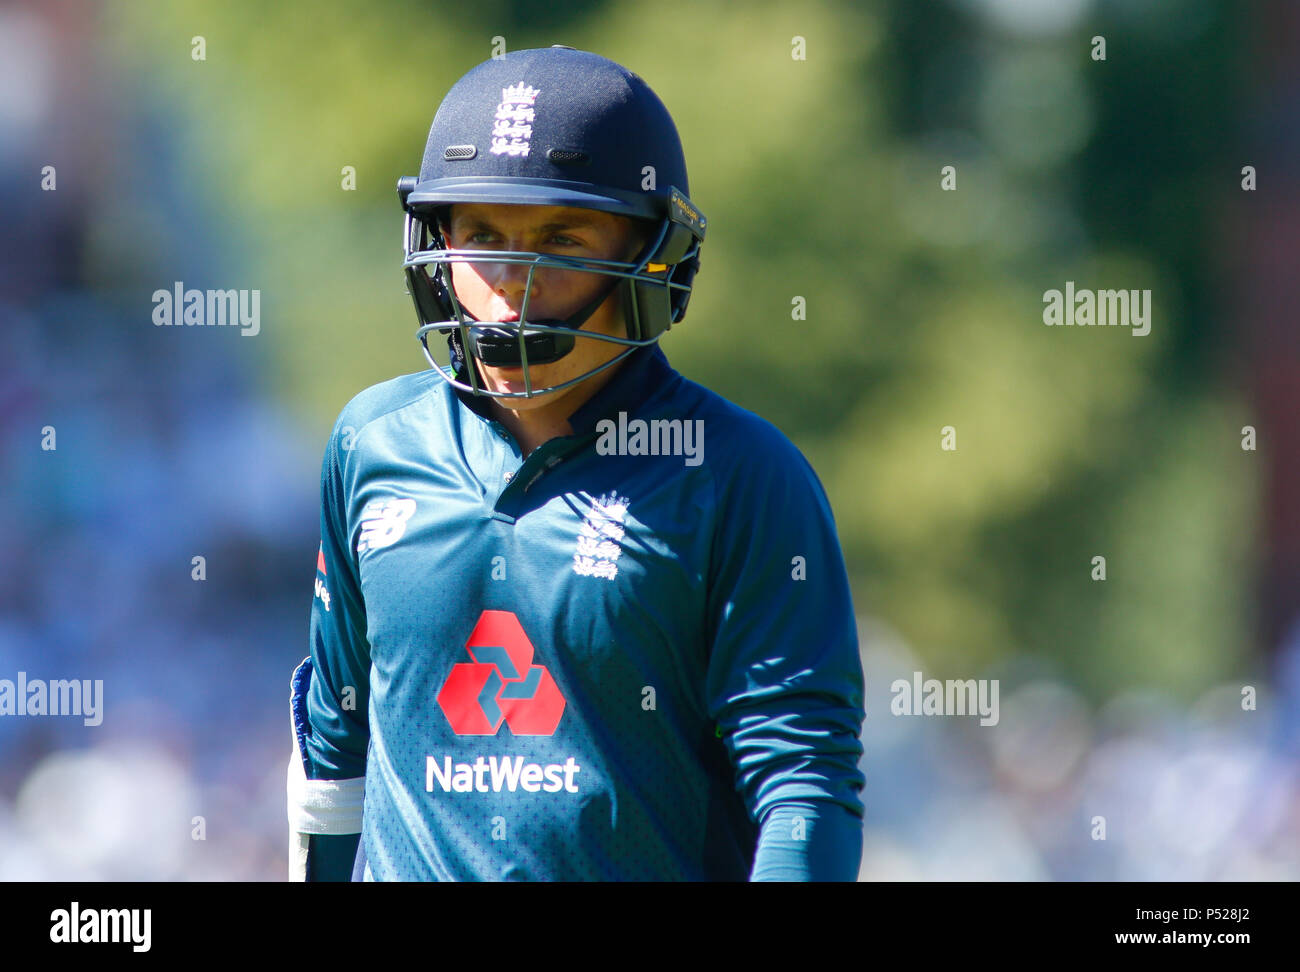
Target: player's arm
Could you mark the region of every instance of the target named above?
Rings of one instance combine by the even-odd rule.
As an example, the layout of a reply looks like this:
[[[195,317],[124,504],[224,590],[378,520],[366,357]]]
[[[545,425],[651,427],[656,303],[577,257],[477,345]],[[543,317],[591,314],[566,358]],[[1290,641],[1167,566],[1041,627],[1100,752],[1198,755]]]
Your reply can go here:
[[[294,673],[291,688],[291,714],[294,742],[288,777],[288,808],[290,828],[290,880],[348,880],[352,877],[362,821],[366,756],[369,739],[368,715],[370,651],[366,636],[365,611],[347,527],[343,471],[346,453],[340,446],[341,417],[331,435],[322,466],[321,507],[321,538],[310,624],[310,655]]]
[[[862,847],[862,757],[863,681],[856,626],[843,559],[830,508],[818,479],[801,455],[784,438],[761,441],[729,482],[719,482],[709,592],[711,643],[706,699],[734,765],[736,786],[761,831],[750,880],[857,880]]]

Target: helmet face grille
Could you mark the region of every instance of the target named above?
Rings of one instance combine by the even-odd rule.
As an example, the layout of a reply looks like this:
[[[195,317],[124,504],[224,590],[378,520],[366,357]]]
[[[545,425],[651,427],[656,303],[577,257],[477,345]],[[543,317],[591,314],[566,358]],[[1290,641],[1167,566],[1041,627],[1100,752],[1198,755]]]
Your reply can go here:
[[[477,154],[477,148],[473,145],[457,145],[447,147],[443,153],[444,160],[449,161],[453,161],[470,160],[475,158]]]

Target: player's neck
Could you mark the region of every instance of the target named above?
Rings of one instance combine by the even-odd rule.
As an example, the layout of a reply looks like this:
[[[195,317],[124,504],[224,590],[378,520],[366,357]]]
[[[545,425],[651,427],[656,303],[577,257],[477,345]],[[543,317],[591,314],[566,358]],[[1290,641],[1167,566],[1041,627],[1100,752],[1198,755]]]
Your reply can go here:
[[[490,410],[494,418],[499,421],[513,434],[525,458],[538,447],[553,438],[573,433],[568,418],[596,394],[623,366],[619,363],[595,375],[540,407],[523,410],[510,409],[494,399],[490,399]]]

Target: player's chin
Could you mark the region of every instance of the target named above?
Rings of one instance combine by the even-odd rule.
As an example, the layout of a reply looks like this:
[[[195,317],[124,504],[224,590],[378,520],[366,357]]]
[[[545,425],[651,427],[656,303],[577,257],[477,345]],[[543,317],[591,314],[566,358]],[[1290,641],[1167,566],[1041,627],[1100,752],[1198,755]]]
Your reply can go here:
[[[545,388],[555,383],[555,379],[542,367],[535,366],[529,369],[530,382],[526,382],[523,368],[494,367],[487,370],[487,376],[491,390],[500,394],[515,395],[522,396],[498,399],[501,404],[512,409],[522,410],[536,407],[554,399],[557,393],[553,392],[537,394],[535,390]],[[535,393],[530,397],[522,397],[529,390],[529,384]]]

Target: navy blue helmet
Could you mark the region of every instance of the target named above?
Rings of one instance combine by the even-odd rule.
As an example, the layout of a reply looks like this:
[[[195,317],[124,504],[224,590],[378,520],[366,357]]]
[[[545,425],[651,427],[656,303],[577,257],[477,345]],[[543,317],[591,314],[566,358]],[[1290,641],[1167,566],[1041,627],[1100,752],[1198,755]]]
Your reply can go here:
[[[574,385],[651,343],[685,315],[707,221],[690,199],[684,155],[675,125],[662,102],[639,76],[597,54],[559,47],[513,51],[474,67],[451,88],[432,121],[419,176],[399,179],[398,194],[405,213],[404,270],[420,324],[417,334],[428,362],[452,385],[477,394],[501,398],[530,397]],[[643,221],[649,233],[646,245],[632,261],[598,260],[550,253],[448,248],[443,229],[452,203],[519,204],[593,209]],[[451,283],[451,263],[511,262],[530,266],[523,305],[515,322],[480,322],[459,303]],[[604,364],[557,386],[534,388],[528,367],[557,361],[573,349],[577,330],[616,289],[627,328],[626,339],[584,331],[589,338],[624,345],[625,350]],[[605,274],[610,280],[592,301],[567,318],[529,319],[527,301],[536,271],[542,267]],[[483,387],[470,356],[490,366],[523,367],[525,392],[504,393]],[[432,332],[446,333],[452,358],[449,373],[429,353],[427,337]]]

